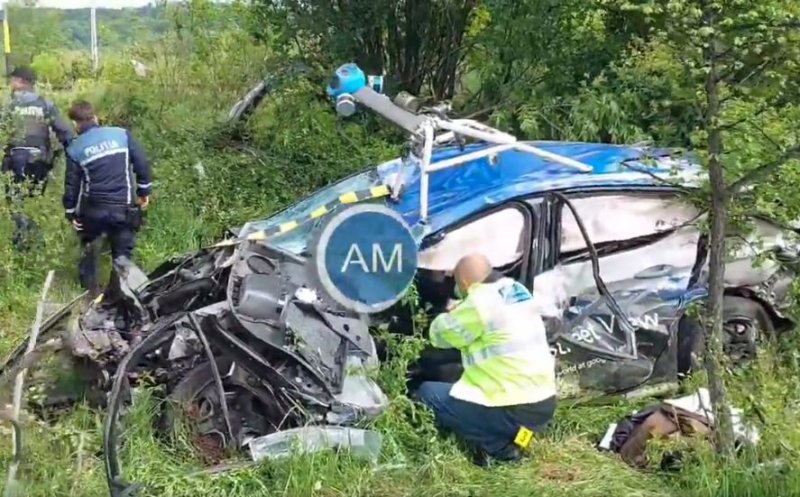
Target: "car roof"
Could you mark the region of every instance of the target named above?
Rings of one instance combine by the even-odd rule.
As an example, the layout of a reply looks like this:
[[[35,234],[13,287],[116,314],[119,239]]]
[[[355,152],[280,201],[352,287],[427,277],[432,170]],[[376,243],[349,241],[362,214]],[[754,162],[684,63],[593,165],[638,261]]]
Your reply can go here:
[[[428,203],[429,208],[428,231],[436,231],[477,212],[513,199],[554,191],[632,187],[640,189],[678,185],[688,186],[696,181],[701,169],[690,155],[682,154],[676,149],[655,149],[637,146],[574,142],[529,141],[523,142],[549,152],[574,159],[591,167],[592,172],[583,172],[540,158],[529,153],[512,150],[500,152],[492,166],[486,157],[468,162],[462,165],[434,172],[429,175]],[[401,167],[401,160],[397,159],[380,165],[377,170],[382,183],[394,186],[397,175],[401,176],[403,185],[399,200],[389,203],[411,226],[419,222],[421,184],[419,162],[411,161]],[[434,151],[431,164],[462,154],[486,148],[491,145],[480,144],[464,148],[450,147]]]

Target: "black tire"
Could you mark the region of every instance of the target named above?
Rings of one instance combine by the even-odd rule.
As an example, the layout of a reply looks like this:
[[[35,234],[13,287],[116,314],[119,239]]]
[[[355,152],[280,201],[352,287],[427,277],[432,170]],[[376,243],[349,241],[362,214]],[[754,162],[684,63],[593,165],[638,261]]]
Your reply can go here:
[[[162,414],[159,420],[159,429],[167,434],[182,421],[185,415],[185,408],[195,402],[199,394],[207,388],[214,386],[214,376],[209,362],[205,361],[199,364],[187,373],[175,386],[167,397]],[[220,373],[230,368],[231,361],[218,359],[217,363]]]
[[[737,296],[726,296],[723,305],[723,312],[724,320],[723,325],[726,341],[723,345],[727,347],[726,353],[732,360],[734,365],[741,365],[756,357],[758,345],[775,336],[775,325],[770,315],[761,304],[749,298]]]
[[[723,308],[723,326],[725,337],[723,344],[734,365],[741,365],[754,358],[758,347],[764,340],[774,336],[775,332],[775,325],[770,315],[760,303],[749,298],[733,295],[724,297]],[[678,332],[677,357],[677,367],[679,375],[689,375],[697,365],[693,356],[699,359],[703,355],[705,347],[702,328],[698,320],[689,316],[684,316],[679,323]]]

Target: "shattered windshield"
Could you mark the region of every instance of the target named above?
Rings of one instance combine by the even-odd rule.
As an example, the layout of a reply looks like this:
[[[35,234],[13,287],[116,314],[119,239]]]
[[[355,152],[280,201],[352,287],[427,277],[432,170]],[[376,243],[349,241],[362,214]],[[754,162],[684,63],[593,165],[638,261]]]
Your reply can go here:
[[[293,221],[301,222],[308,218],[313,211],[326,204],[336,200],[343,194],[350,192],[368,189],[383,184],[375,168],[370,170],[355,174],[316,192],[278,213],[266,219],[249,223],[242,228],[240,235],[245,235],[257,231],[271,228],[281,224]],[[312,221],[301,225],[286,234],[275,236],[268,242],[297,255],[307,254],[307,244],[313,232],[331,215],[329,214]]]

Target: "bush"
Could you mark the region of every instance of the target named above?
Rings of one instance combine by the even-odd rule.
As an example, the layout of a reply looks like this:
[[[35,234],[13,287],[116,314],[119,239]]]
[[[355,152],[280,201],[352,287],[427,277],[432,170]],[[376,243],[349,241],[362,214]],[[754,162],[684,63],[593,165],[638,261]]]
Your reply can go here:
[[[65,64],[63,54],[47,52],[34,56],[31,66],[37,73],[38,79],[42,82],[51,85],[52,87],[61,89],[66,88],[70,81],[69,74],[69,70]]]

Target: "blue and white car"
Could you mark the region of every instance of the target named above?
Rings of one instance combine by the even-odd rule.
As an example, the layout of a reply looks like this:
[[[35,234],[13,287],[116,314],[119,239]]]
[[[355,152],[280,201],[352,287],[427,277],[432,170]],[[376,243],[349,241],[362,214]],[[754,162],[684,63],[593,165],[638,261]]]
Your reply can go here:
[[[525,142],[478,123],[448,119],[440,113],[420,114],[407,112],[367,87],[353,93],[355,99],[410,132],[407,156],[367,169],[321,190],[272,217],[245,225],[239,234],[245,236],[309,216],[319,206],[333,203],[344,193],[388,186],[392,195],[367,201],[384,204],[403,216],[421,241],[416,286],[431,315],[444,309],[454,287],[449,273],[459,258],[470,252],[483,252],[496,268],[529,286],[548,326],[552,352],[557,358],[561,396],[643,393],[674,385],[682,374],[691,372],[694,354],[703,348],[702,331],[691,309],[707,297],[707,241],[699,226],[706,214],[690,203],[685,194],[697,185],[704,172],[691,156],[674,150],[592,143]],[[796,233],[759,217],[751,234],[731,234],[729,244],[734,249],[726,268],[724,313],[725,349],[735,362],[754,355],[761,337],[788,329],[792,324],[782,312],[794,274],[786,265],[797,258]],[[459,355],[429,351],[411,373],[414,378],[454,380],[459,373]],[[311,239],[328,216],[324,216],[270,239],[270,243],[300,257],[309,257]],[[402,333],[412,328],[398,305],[378,319]],[[778,257],[756,264],[756,259],[770,253]]]

